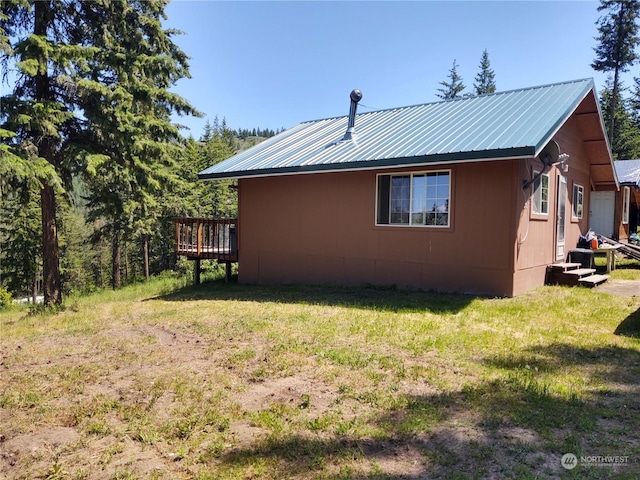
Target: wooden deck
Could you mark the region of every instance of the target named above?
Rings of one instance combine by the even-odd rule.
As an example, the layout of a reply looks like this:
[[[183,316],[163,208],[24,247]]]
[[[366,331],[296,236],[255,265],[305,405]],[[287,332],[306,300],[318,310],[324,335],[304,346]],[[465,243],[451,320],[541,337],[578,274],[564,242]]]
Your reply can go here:
[[[222,262],[238,262],[237,235],[237,219],[213,219],[191,218],[176,218],[175,223],[175,247],[177,256],[184,256],[191,260],[212,259]]]

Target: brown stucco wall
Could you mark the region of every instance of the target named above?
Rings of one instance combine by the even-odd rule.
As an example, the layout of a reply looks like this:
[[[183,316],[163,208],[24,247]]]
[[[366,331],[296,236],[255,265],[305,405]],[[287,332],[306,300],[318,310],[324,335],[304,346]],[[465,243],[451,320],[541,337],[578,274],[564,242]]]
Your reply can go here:
[[[515,243],[515,251],[514,255],[516,268],[514,275],[514,296],[544,283],[547,265],[560,261],[566,261],[569,250],[576,248],[579,236],[588,231],[589,193],[591,188],[590,173],[590,161],[586,153],[579,124],[572,116],[553,137],[560,147],[560,152],[569,154],[569,171],[564,175],[567,180],[567,211],[565,225],[565,245],[563,258],[556,258],[556,222],[558,177],[562,174],[556,166],[549,169],[550,183],[550,203],[548,215],[533,215],[531,208],[530,189],[524,194],[519,195],[517,205],[519,214],[518,233]],[[583,215],[581,219],[573,216],[573,185],[582,185],[584,194]],[[540,162],[535,158],[521,162],[519,175],[530,177],[532,170],[540,168]]]
[[[505,295],[512,295],[515,176],[517,165],[509,161],[458,164],[445,167],[451,171],[451,228],[388,226],[375,226],[376,174],[403,170],[365,171],[244,179],[239,182],[240,261],[239,266],[239,280],[248,283],[285,283],[289,282],[355,285],[370,283],[379,285],[394,284],[404,287]],[[430,168],[418,168],[405,171],[428,171]]]

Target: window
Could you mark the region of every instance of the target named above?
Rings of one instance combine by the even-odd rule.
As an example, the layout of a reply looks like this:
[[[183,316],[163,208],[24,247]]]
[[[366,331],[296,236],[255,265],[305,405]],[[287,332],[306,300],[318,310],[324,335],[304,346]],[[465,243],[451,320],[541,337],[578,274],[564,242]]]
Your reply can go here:
[[[624,187],[623,190],[623,200],[622,223],[624,224],[628,224],[629,222],[629,215],[630,193],[630,188],[628,187]]]
[[[545,174],[539,175],[539,172],[534,172],[534,178],[536,178],[533,184],[533,193],[532,191],[533,200],[532,205],[533,213],[540,214],[548,214],[549,208],[549,175]]]
[[[582,186],[575,184],[573,186],[573,217],[581,219],[583,216],[584,194],[584,190]]]
[[[448,227],[450,223],[450,171],[431,172],[392,175],[379,175],[377,193],[378,197],[377,214],[377,224],[388,225],[402,225]]]

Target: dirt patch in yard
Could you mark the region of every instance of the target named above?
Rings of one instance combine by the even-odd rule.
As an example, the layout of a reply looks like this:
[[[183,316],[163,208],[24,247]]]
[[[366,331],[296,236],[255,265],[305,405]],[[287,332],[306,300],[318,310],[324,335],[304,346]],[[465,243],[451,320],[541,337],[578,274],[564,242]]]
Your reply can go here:
[[[610,293],[623,296],[632,297],[640,297],[640,280],[628,280],[610,279],[596,288],[596,291],[604,293]]]
[[[0,474],[8,475],[12,473],[20,473],[29,464],[28,470],[32,471],[45,470],[50,464],[50,459],[62,454],[66,448],[67,451],[80,439],[80,435],[74,428],[56,427],[37,429],[33,432],[9,438],[0,437]]]

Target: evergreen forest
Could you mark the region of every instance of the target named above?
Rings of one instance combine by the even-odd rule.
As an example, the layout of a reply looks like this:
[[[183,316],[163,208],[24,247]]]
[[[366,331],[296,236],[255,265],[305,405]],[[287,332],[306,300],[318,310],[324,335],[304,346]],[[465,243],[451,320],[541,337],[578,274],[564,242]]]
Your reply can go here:
[[[196,173],[278,132],[268,128],[229,130],[224,119],[207,123],[200,139],[186,138],[172,121],[174,115],[202,116],[189,102],[169,90],[179,80],[190,76],[187,56],[172,40],[179,33],[162,27],[166,2],[157,0],[51,1],[3,0],[0,5],[0,49],[3,81],[0,115],[1,154],[0,169],[0,287],[4,296],[35,298],[42,294],[45,304],[60,304],[64,295],[118,287],[169,270],[189,269],[189,262],[179,262],[174,253],[174,217],[230,218],[236,215],[236,189],[233,181],[199,182]]]
[[[42,0],[1,0],[0,5],[0,57],[2,90],[0,116],[0,306],[10,298],[43,296],[45,305],[60,305],[66,295],[122,286],[167,271],[188,271],[191,266],[174,255],[174,217],[233,218],[237,215],[237,187],[233,181],[199,182],[196,173],[282,131],[269,128],[228,128],[225,119],[208,122],[199,139],[186,138],[173,120],[176,116],[204,116],[170,88],[179,80],[190,77],[188,57],[173,41],[180,32],[164,28],[166,2],[159,0]],[[640,75],[627,85],[624,80],[637,64],[639,0],[600,0],[592,70],[607,73],[609,81],[598,93],[614,159],[640,158]],[[436,95],[443,100],[496,92],[496,77],[485,48],[471,94],[467,94],[455,59],[447,79],[439,83]]]

